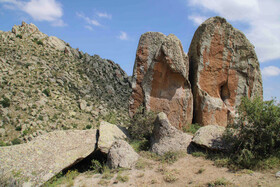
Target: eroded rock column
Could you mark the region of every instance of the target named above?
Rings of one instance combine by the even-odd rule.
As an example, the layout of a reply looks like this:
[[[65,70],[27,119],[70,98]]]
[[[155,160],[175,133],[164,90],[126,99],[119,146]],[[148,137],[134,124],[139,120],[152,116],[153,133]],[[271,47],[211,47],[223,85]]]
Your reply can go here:
[[[193,101],[190,83],[188,79],[189,63],[187,55],[184,52],[180,40],[174,35],[165,36],[164,34],[156,32],[147,32],[141,36],[137,51],[133,74],[133,82],[132,86],[133,90],[130,101],[130,106],[129,111],[131,116],[133,116],[140,106],[144,106],[145,109],[157,112],[165,112],[172,125],[180,129],[182,126],[192,122],[193,110]]]
[[[190,80],[192,84],[192,88],[194,99],[194,122],[204,125],[216,125],[225,126],[233,120],[236,115],[237,106],[239,105],[243,96],[251,98],[259,96],[262,97],[263,92],[261,74],[258,60],[253,46],[248,40],[243,33],[232,27],[224,18],[214,17],[203,22],[196,31],[191,43],[189,51],[190,67]]]

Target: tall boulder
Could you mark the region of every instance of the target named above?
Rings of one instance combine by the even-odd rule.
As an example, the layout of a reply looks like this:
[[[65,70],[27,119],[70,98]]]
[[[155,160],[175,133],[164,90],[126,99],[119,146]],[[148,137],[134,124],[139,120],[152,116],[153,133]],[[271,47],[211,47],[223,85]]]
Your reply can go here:
[[[130,100],[129,112],[132,117],[137,111],[139,107],[143,106],[147,111],[164,112],[167,114],[168,118],[173,126],[180,128],[185,124],[192,122],[193,111],[193,100],[190,83],[188,79],[189,65],[188,57],[184,52],[180,40],[175,35],[171,34],[167,36],[161,33],[155,32],[147,32],[141,36],[137,51],[133,74],[132,87],[133,91]]]
[[[190,80],[192,84],[192,90],[194,98],[194,122],[204,125],[215,124],[221,126],[225,126],[235,118],[236,114],[236,108],[240,103],[243,96],[253,98],[258,96],[262,97],[263,90],[262,85],[262,81],[259,63],[253,46],[242,32],[232,27],[224,18],[218,17],[211,17],[199,26],[195,33],[191,43],[189,51],[190,69]]]

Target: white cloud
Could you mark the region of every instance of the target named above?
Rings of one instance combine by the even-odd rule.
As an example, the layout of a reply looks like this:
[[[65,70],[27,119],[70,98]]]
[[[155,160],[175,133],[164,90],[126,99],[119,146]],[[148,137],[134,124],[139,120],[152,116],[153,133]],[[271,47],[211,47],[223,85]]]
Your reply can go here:
[[[93,28],[91,26],[87,25],[86,24],[85,28],[91,31],[93,31]]]
[[[97,26],[101,26],[101,25],[97,20],[93,19],[90,18],[86,16],[82,13],[78,13],[77,11],[76,15],[81,18],[85,20],[88,24]]]
[[[240,22],[249,26],[244,32],[248,38],[256,48],[256,51],[260,61],[263,62],[280,58],[280,13],[279,9],[280,5],[280,0],[232,0],[228,1],[224,0],[188,0],[190,6],[200,8],[200,11],[197,13],[207,14],[207,12],[213,12],[220,16],[224,17],[229,21],[235,21]],[[188,18],[196,23],[199,22],[197,17],[193,15]]]
[[[112,19],[112,15],[105,12],[104,13],[100,12],[97,12],[97,16],[101,18],[103,18]]]
[[[279,76],[280,74],[280,68],[273,66],[269,66],[262,69],[262,74],[264,77]]]
[[[41,21],[46,21],[51,22],[53,26],[64,26],[66,25],[61,18],[62,18],[63,14],[63,12],[62,5],[55,0],[31,0],[27,2],[20,1],[16,0],[0,0],[1,3],[5,3],[3,7],[12,10],[16,10],[18,9],[26,13],[31,16],[34,20]]]
[[[121,40],[128,40],[128,36],[126,32],[121,31],[119,36],[117,37]]]
[[[190,15],[192,16],[188,16],[188,19],[192,20],[195,24],[195,25],[199,25],[204,22],[207,18],[208,17],[196,15]]]

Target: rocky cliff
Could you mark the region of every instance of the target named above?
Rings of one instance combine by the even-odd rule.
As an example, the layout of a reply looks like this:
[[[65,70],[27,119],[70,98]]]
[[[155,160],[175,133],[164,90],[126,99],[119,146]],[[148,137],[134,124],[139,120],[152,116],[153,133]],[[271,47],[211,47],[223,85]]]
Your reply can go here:
[[[182,45],[179,39],[174,35],[165,36],[164,34],[156,32],[147,32],[141,36],[137,50],[133,74],[133,81],[132,85],[133,91],[130,100],[130,115],[133,116],[138,109],[142,106],[149,111],[161,112],[162,111],[166,113],[172,125],[176,126],[177,128],[181,128],[182,126],[192,122],[192,114],[193,100],[190,83],[188,79],[189,63],[187,55],[184,53]]]
[[[262,97],[263,92],[262,85],[262,80],[259,63],[253,46],[242,32],[232,27],[224,18],[218,17],[213,17],[202,23],[196,31],[192,40],[188,54],[190,59],[190,78],[192,86],[192,90],[194,97],[194,122],[204,125],[209,125],[213,124],[223,126],[225,126],[233,120],[236,116],[236,110],[240,103],[243,96],[251,98],[258,97]]]
[[[21,26],[14,26],[11,32],[6,32],[0,31],[0,140],[1,144],[9,143],[14,139],[13,143],[17,143],[21,140],[28,141],[39,134],[57,129],[81,129],[90,128],[98,124],[99,120],[113,113],[118,112],[118,119],[127,117],[128,100],[131,90],[128,77],[119,65],[110,60],[100,58],[98,55],[91,56],[76,49],[71,48],[69,44],[53,36],[48,36],[40,31],[35,25],[23,22]]]

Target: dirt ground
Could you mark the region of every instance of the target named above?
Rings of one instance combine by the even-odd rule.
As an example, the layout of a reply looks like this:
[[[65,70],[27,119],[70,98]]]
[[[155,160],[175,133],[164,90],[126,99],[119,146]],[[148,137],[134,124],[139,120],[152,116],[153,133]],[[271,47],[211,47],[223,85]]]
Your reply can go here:
[[[214,162],[203,158],[198,158],[191,155],[187,155],[172,164],[164,164],[160,162],[141,158],[140,163],[138,169],[127,170],[117,173],[111,174],[111,177],[98,174],[83,173],[75,178],[72,184],[75,186],[114,186],[118,187],[129,186],[137,186],[141,187],[150,186],[156,186],[160,187],[169,186],[174,186],[178,187],[183,186],[235,186],[249,187],[251,186],[280,187],[280,179],[275,177],[275,171],[255,172],[248,170],[244,170],[237,172],[230,172],[228,168],[219,168],[214,166]],[[118,175],[124,178],[123,183],[121,178],[117,179]]]

